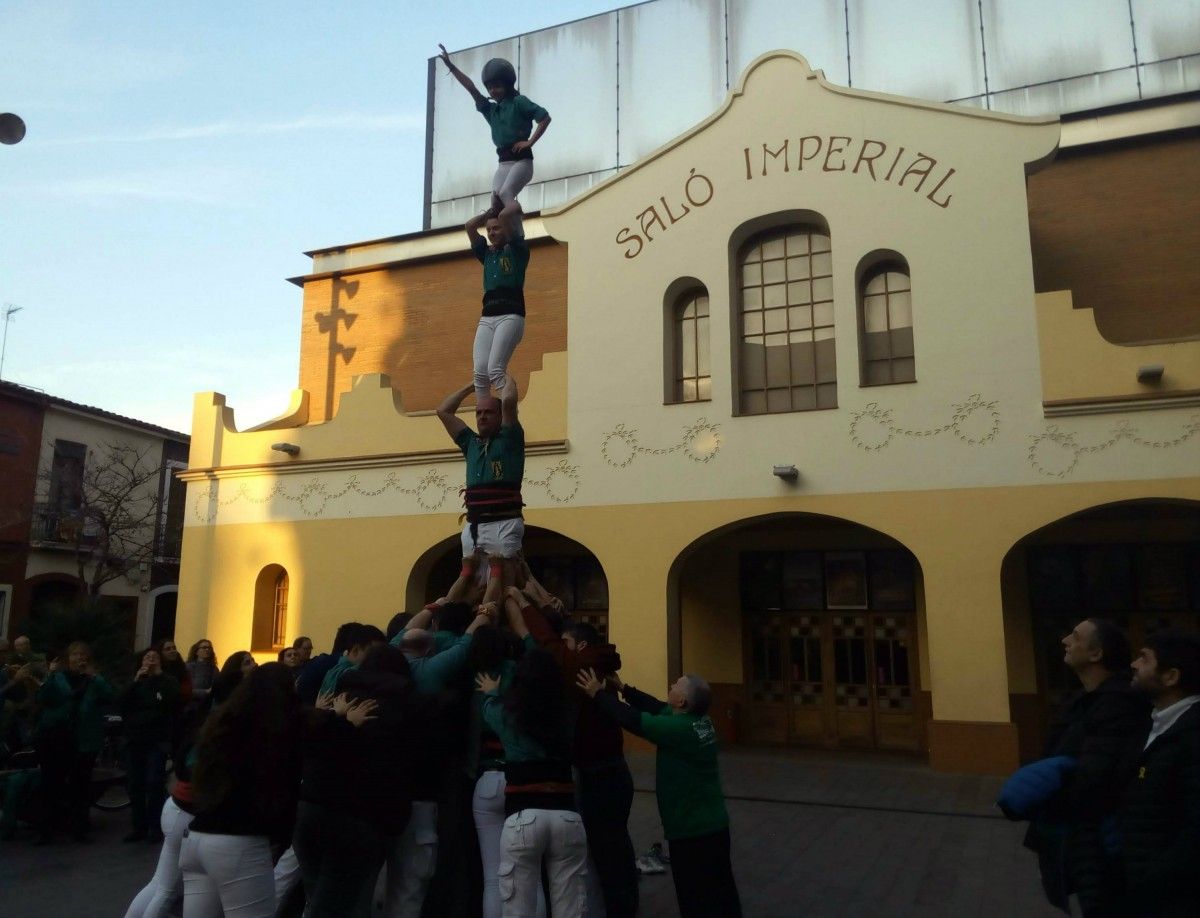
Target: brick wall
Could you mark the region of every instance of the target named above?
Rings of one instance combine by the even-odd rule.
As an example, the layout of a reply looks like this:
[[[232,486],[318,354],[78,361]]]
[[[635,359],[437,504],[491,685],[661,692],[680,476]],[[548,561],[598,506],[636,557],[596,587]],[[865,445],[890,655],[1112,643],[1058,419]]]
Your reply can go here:
[[[1194,130],[1178,136],[1141,138],[1130,142],[1064,151],[1054,163],[1029,179],[1028,192],[1036,290],[1041,291],[1073,289],[1075,308],[1092,307],[1100,333],[1111,342],[1124,344],[1200,337],[1200,316],[1196,291],[1200,289],[1200,168],[1200,133]]]
[[[311,422],[323,420],[335,413],[337,396],[349,389],[353,376],[377,372],[389,374],[408,411],[433,409],[446,394],[470,382],[472,370],[472,343],[481,309],[482,269],[478,261],[466,251],[457,255],[345,276],[338,280],[314,280],[305,284],[301,342],[300,386],[311,391]],[[540,367],[543,353],[566,350],[566,246],[550,241],[533,243],[525,288],[527,317],[525,335],[511,365],[522,393],[527,389],[529,372]],[[336,342],[331,345],[331,313],[337,313]]]

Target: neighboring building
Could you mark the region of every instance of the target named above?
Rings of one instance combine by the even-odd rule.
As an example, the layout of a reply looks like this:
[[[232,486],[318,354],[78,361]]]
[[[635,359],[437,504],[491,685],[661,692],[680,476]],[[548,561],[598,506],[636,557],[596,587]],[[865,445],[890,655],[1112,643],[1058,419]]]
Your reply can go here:
[[[0,532],[0,593],[4,598],[4,614],[0,614],[0,635],[13,637],[45,610],[75,602],[81,591],[78,558],[84,555],[84,591],[95,578],[94,549],[106,529],[86,517],[84,487],[96,464],[105,462],[111,447],[120,450],[123,461],[138,460],[139,471],[122,479],[135,485],[122,505],[138,523],[129,540],[149,546],[132,561],[115,552],[111,567],[121,573],[101,585],[98,592],[127,614],[130,647],[173,635],[182,533],[185,488],[175,473],[186,469],[189,438],[185,434],[5,382],[0,384],[0,508],[4,525]]]
[[[529,450],[525,486],[528,555],[576,613],[598,622],[620,647],[629,682],[654,687],[680,671],[702,672],[713,682],[720,730],[740,741],[921,752],[939,769],[1002,772],[1038,750],[1047,710],[1065,688],[1058,637],[1089,612],[1117,617],[1137,640],[1167,620],[1200,625],[1200,216],[1200,101],[1189,95],[1067,116],[1022,117],[835,86],[793,52],[775,51],[751,62],[715,114],[596,186],[525,222],[531,245],[526,336],[514,359]],[[459,227],[318,250],[303,286],[299,389],[280,418],[241,433],[220,394],[196,396],[179,616],[181,635],[266,652],[304,632],[324,644],[344,619],[382,621],[443,591],[456,574],[462,462],[431,410],[468,379],[479,292],[479,267]],[[561,145],[570,143],[572,124],[550,106]]]

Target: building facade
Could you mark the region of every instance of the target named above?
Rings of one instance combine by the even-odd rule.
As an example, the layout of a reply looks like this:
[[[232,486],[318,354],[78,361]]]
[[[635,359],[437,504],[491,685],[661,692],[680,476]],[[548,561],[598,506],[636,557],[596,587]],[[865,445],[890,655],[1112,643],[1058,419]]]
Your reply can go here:
[[[130,649],[173,635],[186,488],[176,474],[186,468],[189,443],[187,435],[10,383],[0,383],[0,461],[4,474],[0,502],[4,515],[0,588],[4,606],[0,621],[0,636],[15,637],[46,611],[71,606],[95,583],[98,593],[124,614]],[[107,464],[113,474],[110,481],[126,487],[128,494],[119,502],[89,508],[88,491]],[[119,508],[133,524],[98,524],[96,515]],[[106,566],[115,576],[95,576],[99,557],[112,557]],[[100,545],[107,538],[115,548],[105,554]],[[136,550],[135,559],[127,558],[128,550]]]
[[[1200,610],[1200,278],[1195,262],[1200,117],[1188,98],[1069,120],[1010,115],[835,86],[790,50],[754,59],[713,115],[604,182],[525,223],[531,245],[526,336],[514,359],[529,452],[524,489],[530,561],[575,612],[600,624],[621,650],[627,681],[653,687],[682,671],[702,672],[713,684],[722,735],[741,742],[913,752],[945,770],[1002,772],[1038,748],[1046,711],[1065,687],[1056,640],[1084,614],[1114,615],[1137,637],[1169,620],[1197,623]],[[265,652],[303,632],[326,644],[341,620],[383,621],[443,591],[456,573],[462,461],[431,409],[467,380],[480,274],[457,228],[319,250],[304,278],[299,387],[278,419],[242,432],[220,394],[201,393],[195,404],[181,579],[180,636]]]

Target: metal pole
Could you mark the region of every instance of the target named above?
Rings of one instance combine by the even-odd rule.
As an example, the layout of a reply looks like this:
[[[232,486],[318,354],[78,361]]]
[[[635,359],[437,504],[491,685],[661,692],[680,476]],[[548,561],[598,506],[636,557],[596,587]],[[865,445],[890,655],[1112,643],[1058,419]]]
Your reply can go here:
[[[0,345],[0,379],[3,379],[3,370],[6,353],[7,337],[10,322],[16,313],[22,311],[23,307],[17,306],[7,302],[4,306],[3,316],[4,326],[3,339]]]

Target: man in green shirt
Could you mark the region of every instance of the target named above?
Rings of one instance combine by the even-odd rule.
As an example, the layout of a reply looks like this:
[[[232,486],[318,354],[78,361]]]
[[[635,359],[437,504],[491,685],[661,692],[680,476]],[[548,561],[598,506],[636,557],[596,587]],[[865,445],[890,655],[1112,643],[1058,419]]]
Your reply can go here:
[[[462,452],[466,461],[465,501],[467,521],[462,533],[463,565],[459,580],[473,577],[478,552],[485,553],[489,566],[489,579],[483,599],[484,604],[493,603],[498,609],[506,578],[511,585],[515,579],[515,561],[521,550],[524,532],[521,487],[524,472],[525,446],[524,432],[518,420],[516,380],[508,376],[499,400],[489,395],[477,400],[475,412],[478,432],[472,430],[457,415],[458,408],[474,387],[469,385],[448,396],[438,408],[437,413],[447,432]]]
[[[712,693],[705,679],[686,673],[670,686],[666,703],[622,683],[615,675],[608,678],[626,700],[624,704],[610,693],[600,691],[605,685],[592,670],[579,673],[578,686],[596,701],[597,706],[626,729],[656,744],[656,795],[664,832],[670,846],[672,874],[681,918],[738,918],[741,914],[740,902],[731,867],[729,821],[720,782],[715,728],[707,715]]]

